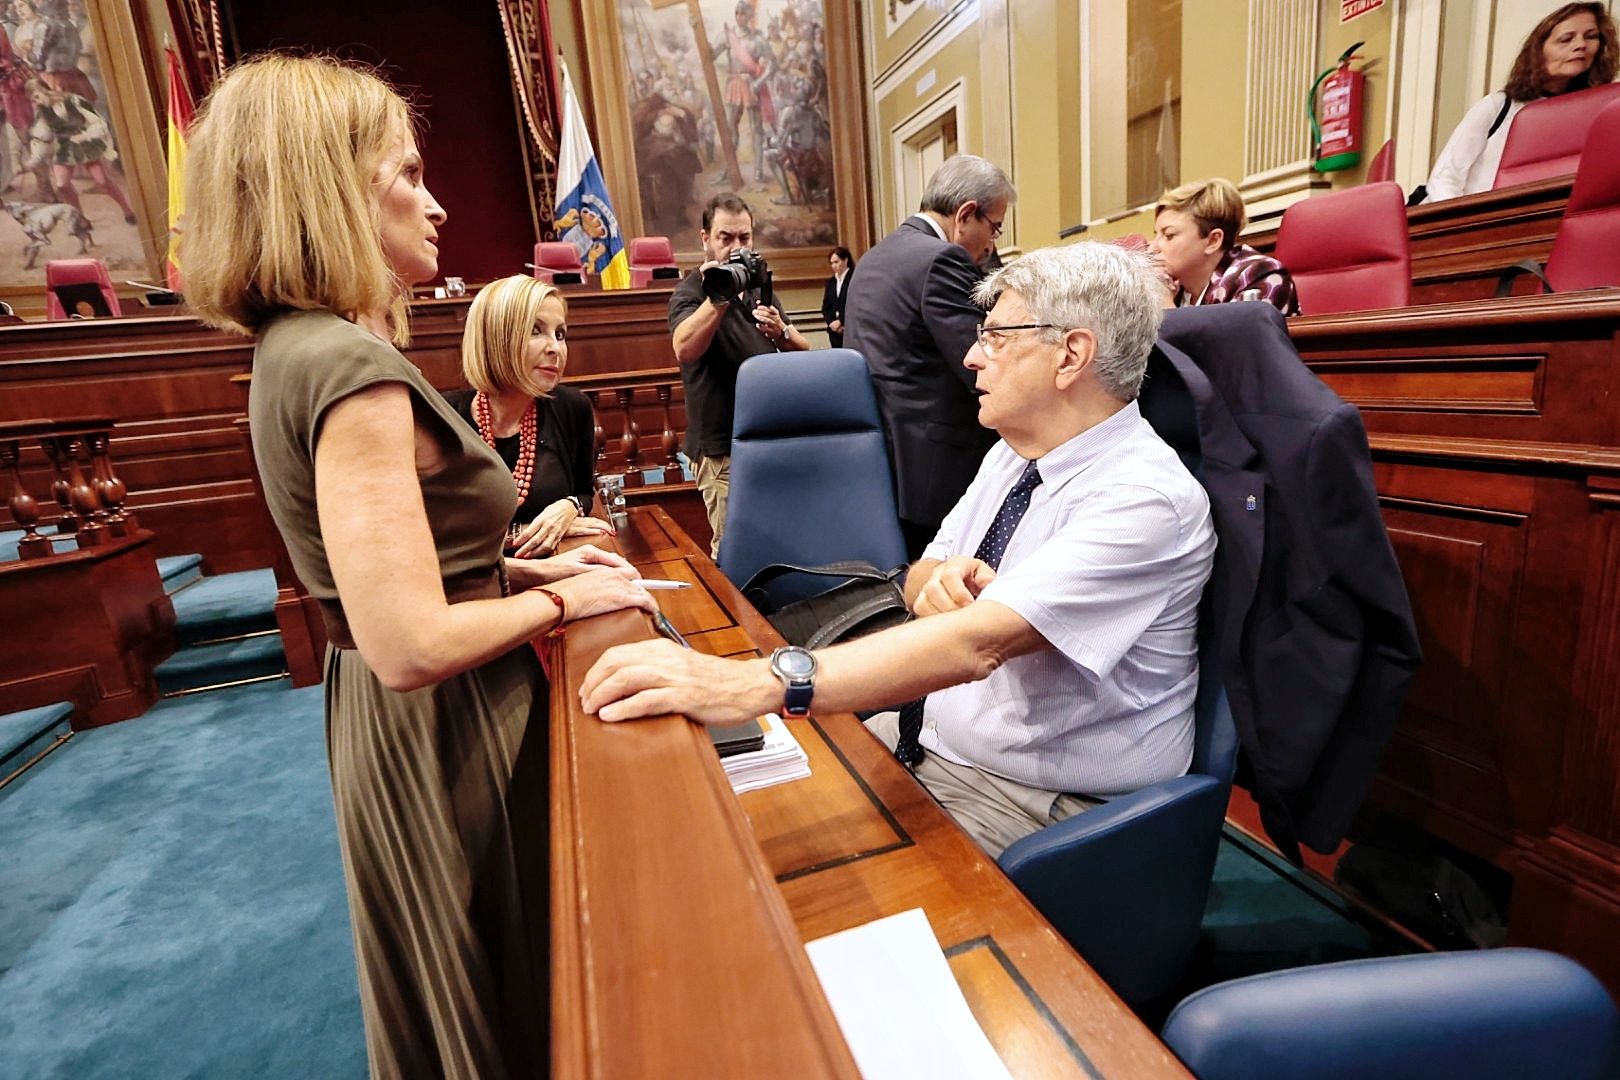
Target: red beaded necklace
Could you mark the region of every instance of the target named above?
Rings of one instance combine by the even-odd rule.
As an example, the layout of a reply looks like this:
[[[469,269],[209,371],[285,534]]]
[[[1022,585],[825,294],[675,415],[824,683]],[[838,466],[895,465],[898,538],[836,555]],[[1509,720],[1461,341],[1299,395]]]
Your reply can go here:
[[[512,471],[513,478],[517,488],[517,503],[520,507],[528,496],[531,486],[537,447],[537,412],[535,402],[531,399],[521,418],[519,428],[519,455]],[[496,441],[489,397],[486,392],[480,391],[475,394],[473,401],[473,413],[480,435],[491,449],[495,449]]]

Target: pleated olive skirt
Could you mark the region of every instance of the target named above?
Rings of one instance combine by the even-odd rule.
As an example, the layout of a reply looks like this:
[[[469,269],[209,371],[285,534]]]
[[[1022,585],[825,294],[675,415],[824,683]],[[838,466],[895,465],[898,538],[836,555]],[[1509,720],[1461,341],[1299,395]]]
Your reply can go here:
[[[372,1077],[543,1077],[548,1069],[548,1015],[547,690],[538,662],[527,645],[436,686],[402,694],[385,688],[355,650],[329,649],[326,660],[327,736],[338,828],[342,846]]]

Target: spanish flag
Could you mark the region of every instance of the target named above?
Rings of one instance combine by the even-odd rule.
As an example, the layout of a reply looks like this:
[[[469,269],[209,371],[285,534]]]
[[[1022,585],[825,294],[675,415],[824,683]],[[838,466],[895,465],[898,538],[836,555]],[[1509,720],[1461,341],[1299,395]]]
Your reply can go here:
[[[167,112],[168,126],[167,149],[168,203],[168,252],[166,264],[166,284],[177,291],[182,288],[181,273],[177,251],[179,222],[183,213],[183,178],[186,153],[186,134],[193,120],[195,107],[174,49],[165,47],[168,81],[168,101]]]

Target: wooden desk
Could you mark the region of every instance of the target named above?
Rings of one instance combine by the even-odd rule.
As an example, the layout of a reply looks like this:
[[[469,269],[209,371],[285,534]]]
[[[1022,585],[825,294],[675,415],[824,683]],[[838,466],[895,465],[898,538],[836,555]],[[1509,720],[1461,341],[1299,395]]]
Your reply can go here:
[[[202,553],[212,573],[271,566],[276,552],[264,533],[261,507],[248,473],[248,458],[233,420],[244,412],[244,396],[230,379],[250,371],[253,342],[207,328],[191,315],[177,315],[28,323],[0,327],[0,422],[51,416],[112,415],[120,427],[112,448],[115,470],[131,491],[128,506],[152,532],[155,555]],[[679,379],[667,329],[668,284],[655,288],[571,295],[569,311],[570,349],[568,380],[590,394],[603,435],[602,471],[656,464],[667,416],[675,440],[684,428]],[[462,331],[471,297],[412,303],[412,342],[405,353],[441,390],[459,386]],[[50,466],[36,450],[23,459],[24,482],[48,489]],[[12,527],[9,510],[0,503],[0,530]]]
[[[651,637],[650,621],[641,613],[622,612],[571,626],[560,647],[546,646],[552,664],[554,1067],[556,1076],[626,1075],[778,1076],[847,1075],[848,1062],[799,943],[912,908],[923,908],[975,1015],[1015,1077],[1186,1077],[1178,1061],[1085,964],[854,716],[838,713],[789,722],[811,760],[812,778],[735,797],[702,730],[679,717],[611,726],[580,713],[577,690],[584,673],[609,644]],[[661,607],[696,649],[720,656],[752,655],[781,643],[774,631],[663,511],[637,510],[618,547],[649,575],[691,581],[692,590],[658,594]]]

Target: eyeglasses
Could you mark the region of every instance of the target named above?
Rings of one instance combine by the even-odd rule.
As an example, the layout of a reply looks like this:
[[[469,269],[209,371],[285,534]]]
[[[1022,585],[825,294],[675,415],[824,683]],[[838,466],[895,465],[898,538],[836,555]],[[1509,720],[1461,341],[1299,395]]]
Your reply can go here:
[[[1001,335],[1017,331],[1037,329],[1051,329],[1060,330],[1064,328],[1051,324],[1024,324],[987,326],[979,323],[975,331],[977,345],[986,358],[993,358],[1001,342]]]
[[[982,220],[986,221],[990,227],[992,240],[999,238],[1003,231],[1005,219],[998,221],[989,217],[989,215],[981,210],[975,209],[975,216]]]

